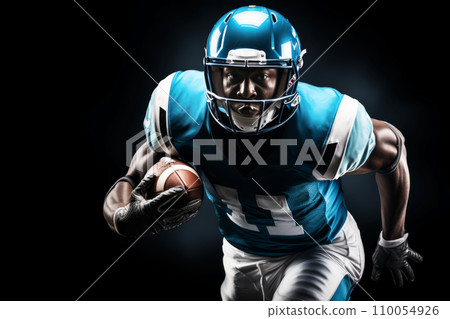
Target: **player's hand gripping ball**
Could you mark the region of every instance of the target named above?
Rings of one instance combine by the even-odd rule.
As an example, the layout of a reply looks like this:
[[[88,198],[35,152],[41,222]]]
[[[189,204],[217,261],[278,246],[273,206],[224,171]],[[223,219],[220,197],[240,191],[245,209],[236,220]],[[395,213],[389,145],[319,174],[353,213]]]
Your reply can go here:
[[[193,218],[197,213],[201,205],[203,196],[203,187],[201,179],[197,173],[192,167],[181,161],[166,157],[163,157],[160,161],[151,167],[137,186],[131,193],[130,198],[130,202],[127,206],[119,208],[115,213],[114,218],[114,226],[117,232],[125,236],[152,235],[156,234],[164,230],[168,230],[176,228]]]
[[[189,165],[177,159],[166,157],[163,158],[149,169],[150,173],[154,174],[156,178],[153,185],[147,192],[146,199],[150,199],[154,198],[163,192],[173,187],[181,187],[185,194],[176,200],[171,208],[182,207],[194,200],[202,200],[204,191],[202,182],[197,172]]]
[[[146,177],[151,175],[152,181],[146,190],[145,199],[152,201],[156,200],[169,191],[177,194],[171,197],[169,201],[162,201],[156,208],[158,213],[162,215],[155,225],[156,229],[160,227],[163,231],[175,228],[188,221],[196,215],[201,205],[204,192],[202,182],[197,172],[189,165],[177,159],[166,157],[162,157],[160,161],[153,165],[147,173]]]

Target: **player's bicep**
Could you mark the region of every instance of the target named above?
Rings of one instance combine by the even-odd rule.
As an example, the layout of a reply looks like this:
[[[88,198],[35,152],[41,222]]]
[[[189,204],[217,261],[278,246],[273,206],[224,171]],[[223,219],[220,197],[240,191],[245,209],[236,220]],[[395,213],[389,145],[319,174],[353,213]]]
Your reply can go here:
[[[404,146],[404,137],[398,129],[392,125],[382,121],[374,119],[372,119],[374,135],[376,139],[376,145],[367,161],[357,170],[348,174],[362,174],[379,171],[385,169],[396,161],[399,150],[398,144],[400,143]]]

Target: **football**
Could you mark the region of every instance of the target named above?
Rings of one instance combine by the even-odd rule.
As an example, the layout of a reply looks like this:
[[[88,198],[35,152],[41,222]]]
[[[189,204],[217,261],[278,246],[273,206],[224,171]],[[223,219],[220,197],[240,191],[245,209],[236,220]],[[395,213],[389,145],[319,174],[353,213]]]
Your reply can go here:
[[[167,157],[163,157],[149,169],[155,173],[156,179],[152,188],[147,192],[146,197],[147,199],[154,198],[162,192],[176,186],[182,186],[184,190],[184,194],[174,205],[174,207],[181,206],[192,200],[197,199],[203,200],[204,191],[202,182],[197,172],[189,165],[177,159]]]

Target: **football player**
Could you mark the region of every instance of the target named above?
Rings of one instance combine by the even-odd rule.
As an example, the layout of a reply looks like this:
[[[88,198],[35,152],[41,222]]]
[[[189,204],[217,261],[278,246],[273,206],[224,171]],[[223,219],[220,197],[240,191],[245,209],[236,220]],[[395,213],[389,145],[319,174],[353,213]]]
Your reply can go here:
[[[402,287],[404,280],[413,281],[415,275],[407,259],[420,262],[423,258],[409,247],[405,230],[405,218],[410,183],[404,136],[393,125],[370,117],[360,102],[331,88],[318,87],[298,81],[304,54],[296,31],[286,18],[274,10],[258,6],[249,6],[236,9],[224,15],[213,28],[208,39],[203,71],[176,72],[166,77],[153,92],[145,117],[144,126],[148,143],[138,150],[125,177],[120,178],[110,189],[104,203],[104,216],[113,231],[126,236],[140,236],[174,228],[194,217],[201,203],[197,200],[175,210],[169,207],[184,191],[179,187],[171,188],[153,199],[145,199],[145,194],[156,178],[146,171],[162,156],[175,156],[195,166],[203,180],[207,196],[214,206],[223,240],[223,261],[225,276],[221,289],[222,300],[349,300],[351,292],[362,276],[365,259],[363,246],[357,224],[346,208],[340,178],[345,175],[374,172],[381,200],[382,229],[373,257],[372,279],[377,280],[383,270],[390,270],[395,285]]]

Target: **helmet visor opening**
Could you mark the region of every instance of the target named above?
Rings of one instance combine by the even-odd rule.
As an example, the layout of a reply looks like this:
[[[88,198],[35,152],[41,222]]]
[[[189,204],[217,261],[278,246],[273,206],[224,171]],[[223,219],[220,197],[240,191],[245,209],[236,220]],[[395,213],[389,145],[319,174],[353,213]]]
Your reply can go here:
[[[293,75],[291,69],[287,68],[265,67],[245,67],[233,65],[219,66],[209,66],[210,91],[224,98],[256,100],[264,100],[278,98],[285,94],[289,86],[289,82]]]
[[[209,101],[210,110],[216,121],[223,127],[230,131],[237,133],[257,134],[280,125],[293,115],[297,107],[298,101],[294,83],[297,75],[291,60],[276,60],[277,63],[267,63],[261,64],[247,60],[241,63],[234,61],[225,63],[225,59],[205,59],[205,74],[207,81],[207,97]]]

